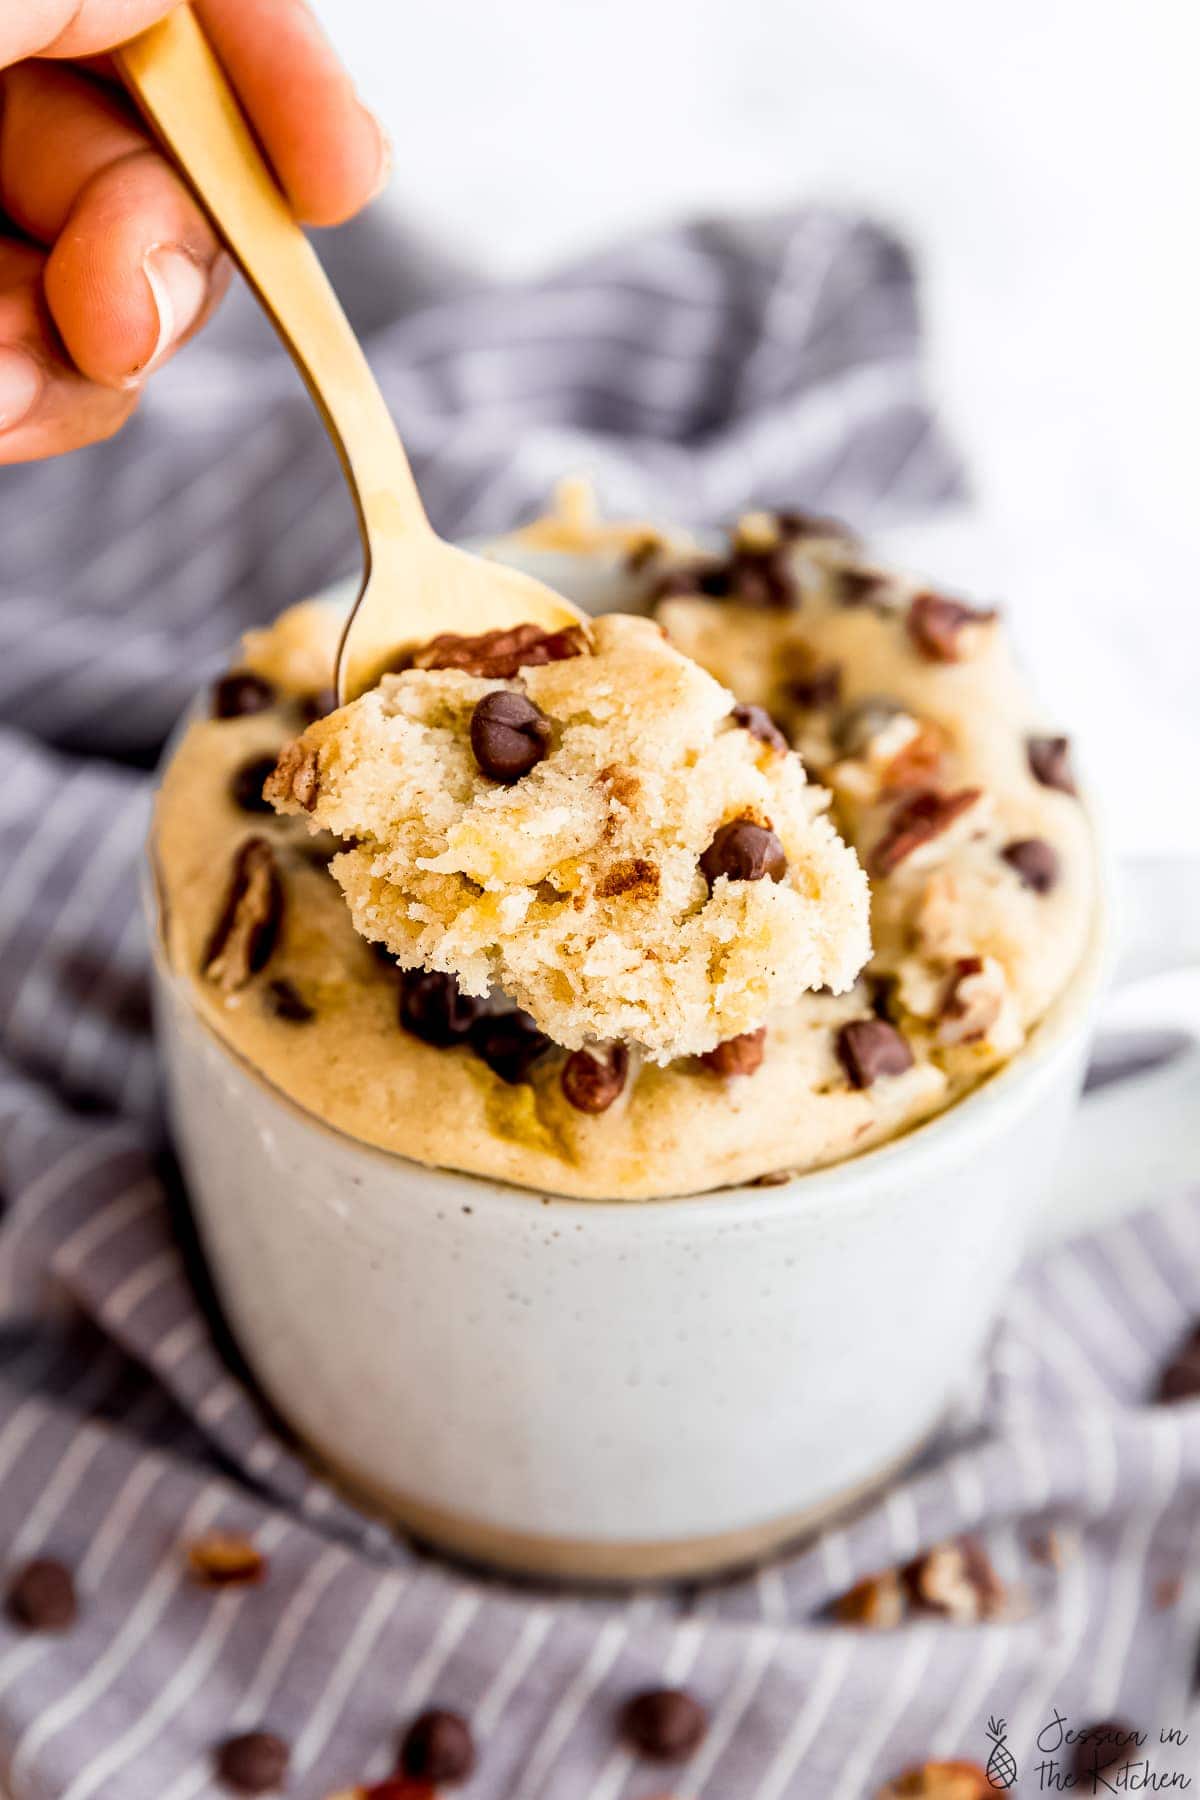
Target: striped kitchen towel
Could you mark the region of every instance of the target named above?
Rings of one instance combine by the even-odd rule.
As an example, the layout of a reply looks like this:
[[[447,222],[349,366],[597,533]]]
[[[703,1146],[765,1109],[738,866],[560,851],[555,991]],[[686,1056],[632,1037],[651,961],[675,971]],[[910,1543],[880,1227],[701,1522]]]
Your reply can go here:
[[[667,1787],[694,1800],[860,1800],[898,1770],[933,1757],[1013,1758],[1033,1792],[1052,1719],[1125,1718],[1153,1735],[1143,1753],[1160,1779],[1193,1768],[1200,1726],[1189,1691],[1200,1620],[1200,1407],[1149,1405],[1157,1371],[1200,1308],[1200,1197],[1172,1196],[1155,1214],[1059,1252],[1026,1272],[944,1439],[882,1501],[749,1579],[624,1597],[552,1592],[472,1577],[411,1550],[317,1479],[282,1438],[209,1318],[179,1180],[162,1133],[136,888],[152,761],[199,675],[250,624],[354,562],[353,516],[314,416],[247,306],[160,378],[137,421],[112,445],[0,478],[0,1184],[0,1542],[6,1575],[39,1555],[69,1564],[80,1596],[77,1621],[53,1635],[0,1622],[0,1776],[14,1800],[191,1800],[216,1793],[211,1747],[233,1733],[268,1727],[291,1745],[289,1793],[312,1800],[389,1774],[399,1725],[433,1702],[468,1714],[480,1748],[471,1800],[643,1800]],[[535,511],[563,470],[590,472],[607,507],[705,523],[776,501],[841,511],[869,526],[953,498],[961,475],[923,395],[911,268],[901,245],[866,221],[811,209],[788,217],[657,233],[526,288],[495,288],[360,226],[330,244],[336,274],[407,437],[434,520],[447,533],[491,532]],[[1002,1583],[1024,1602],[977,1624],[916,1612],[886,1632],[837,1621],[829,1604],[856,1584],[966,1530],[978,1534]],[[687,1686],[710,1710],[707,1738],[673,1785],[629,1753],[613,1723],[629,1693],[662,1682]],[[180,1545],[211,1528],[251,1535],[271,1566],[261,1586],[206,1589],[187,1579]]]

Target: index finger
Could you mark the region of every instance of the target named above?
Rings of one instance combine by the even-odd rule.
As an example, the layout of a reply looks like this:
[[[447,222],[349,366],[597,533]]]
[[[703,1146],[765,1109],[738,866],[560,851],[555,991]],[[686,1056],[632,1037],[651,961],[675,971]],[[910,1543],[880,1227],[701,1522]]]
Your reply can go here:
[[[178,0],[19,0],[19,4],[0,4],[0,68],[30,57],[78,57],[96,54],[135,35],[172,10]]]

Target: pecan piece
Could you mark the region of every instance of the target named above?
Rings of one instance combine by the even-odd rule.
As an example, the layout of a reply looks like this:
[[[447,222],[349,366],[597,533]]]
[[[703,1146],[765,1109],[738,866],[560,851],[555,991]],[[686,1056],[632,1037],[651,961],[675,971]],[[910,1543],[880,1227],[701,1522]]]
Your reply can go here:
[[[907,1601],[904,1586],[896,1570],[886,1570],[863,1579],[834,1603],[834,1617],[841,1623],[856,1625],[871,1629],[889,1629],[901,1624],[907,1610]]]
[[[233,993],[267,965],[277,942],[284,912],[283,886],[272,848],[264,837],[254,836],[246,839],[236,852],[230,882],[222,909],[205,950],[202,964],[204,975],[226,993]]]
[[[319,755],[314,747],[306,745],[301,738],[289,743],[281,753],[273,771],[263,783],[262,792],[265,800],[275,806],[294,800],[309,813],[314,810],[319,794]]]
[[[938,1042],[949,1047],[974,1043],[984,1039],[1000,1015],[1006,998],[1007,984],[1003,969],[994,959],[970,956],[958,959],[955,964],[941,1005],[937,1030]]]
[[[935,1546],[905,1568],[904,1577],[914,1600],[918,1605],[963,1623],[972,1623],[994,1617],[1003,1610],[1008,1595],[983,1545],[977,1538],[965,1536]]]
[[[583,626],[573,625],[551,634],[530,622],[473,636],[443,633],[414,652],[411,667],[430,670],[450,668],[487,679],[511,679],[523,668],[571,658],[589,652],[590,646]]]
[[[982,789],[969,787],[946,795],[933,789],[920,790],[903,800],[892,811],[886,830],[869,857],[869,871],[876,876],[886,876],[915,851],[941,835],[981,797]]]
[[[976,634],[967,628],[989,623],[996,617],[995,609],[979,609],[935,593],[925,592],[914,597],[905,616],[909,635],[919,652],[929,661],[956,662],[968,655]]]
[[[992,1800],[995,1791],[984,1768],[973,1762],[956,1760],[925,1763],[906,1770],[879,1790],[876,1800]]]
[[[192,1541],[187,1547],[188,1570],[195,1581],[206,1586],[250,1585],[260,1583],[266,1576],[268,1564],[265,1556],[248,1538],[219,1532],[211,1532]]]

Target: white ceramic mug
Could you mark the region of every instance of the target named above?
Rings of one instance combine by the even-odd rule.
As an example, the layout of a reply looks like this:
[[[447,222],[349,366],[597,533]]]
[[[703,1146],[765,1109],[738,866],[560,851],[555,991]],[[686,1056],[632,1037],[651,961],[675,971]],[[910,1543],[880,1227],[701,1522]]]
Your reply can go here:
[[[347,1138],[302,1111],[232,1053],[196,1015],[186,981],[157,958],[158,1018],[176,1134],[206,1252],[234,1334],[272,1402],[326,1467],[402,1525],[439,1545],[502,1567],[600,1580],[695,1574],[759,1557],[880,1481],[932,1433],[982,1343],[1012,1271],[1030,1242],[1101,1218],[1145,1195],[1127,1125],[1131,1106],[1173,1164],[1200,1166],[1200,1041],[1170,1064],[1088,1099],[1088,1185],[1057,1183],[1058,1154],[1078,1099],[1106,963],[1107,922],[1099,908],[1091,948],[1058,1004],[1007,1068],[951,1109],[893,1143],[782,1185],[639,1203],[569,1200],[418,1165]]]

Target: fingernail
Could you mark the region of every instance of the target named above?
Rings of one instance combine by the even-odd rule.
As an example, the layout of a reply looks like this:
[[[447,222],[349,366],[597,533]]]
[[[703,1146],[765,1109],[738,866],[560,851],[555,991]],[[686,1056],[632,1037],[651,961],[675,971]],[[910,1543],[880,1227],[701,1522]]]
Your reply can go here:
[[[0,432],[6,432],[21,424],[34,409],[43,388],[44,376],[42,368],[33,357],[21,349],[5,347],[0,349]]]
[[[393,170],[393,147],[390,137],[374,113],[364,107],[378,135],[380,150],[380,158],[378,175],[368,197],[368,204],[376,198],[388,184]]]
[[[209,271],[179,246],[160,246],[151,249],[144,258],[143,267],[158,316],[159,330],[154,348],[141,373],[150,373],[180,341],[197,321],[208,299],[210,282]]]

